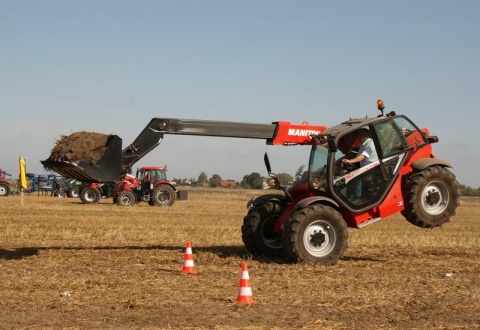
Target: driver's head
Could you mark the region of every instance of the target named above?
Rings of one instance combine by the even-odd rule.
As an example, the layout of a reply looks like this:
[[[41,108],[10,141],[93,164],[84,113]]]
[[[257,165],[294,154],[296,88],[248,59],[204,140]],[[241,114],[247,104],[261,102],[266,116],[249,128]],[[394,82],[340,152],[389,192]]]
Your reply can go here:
[[[358,132],[357,136],[359,140],[363,142],[364,141],[370,137],[370,132],[369,130],[365,128],[362,128],[358,130]]]

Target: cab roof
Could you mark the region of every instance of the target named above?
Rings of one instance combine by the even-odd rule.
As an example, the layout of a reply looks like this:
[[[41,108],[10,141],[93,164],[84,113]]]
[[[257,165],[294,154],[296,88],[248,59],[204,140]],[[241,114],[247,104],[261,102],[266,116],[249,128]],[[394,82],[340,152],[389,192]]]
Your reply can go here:
[[[350,119],[335,126],[330,127],[323,132],[323,134],[333,137],[340,135],[342,135],[347,132],[356,130],[368,125],[380,122],[397,115],[392,115],[390,116],[366,117],[362,118]]]

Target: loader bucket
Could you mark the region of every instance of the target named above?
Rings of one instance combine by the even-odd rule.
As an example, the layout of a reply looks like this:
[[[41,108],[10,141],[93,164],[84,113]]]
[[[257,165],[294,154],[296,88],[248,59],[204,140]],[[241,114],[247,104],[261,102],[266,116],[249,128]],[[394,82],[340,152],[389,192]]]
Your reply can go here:
[[[111,182],[120,180],[124,174],[122,171],[122,139],[115,135],[106,136],[100,145],[96,145],[84,138],[88,134],[92,135],[97,133],[93,133],[81,132],[85,134],[81,137],[70,138],[69,135],[70,140],[64,139],[60,140],[52,150],[52,153],[48,159],[41,162],[45,169],[54,171],[65,177],[87,182]]]

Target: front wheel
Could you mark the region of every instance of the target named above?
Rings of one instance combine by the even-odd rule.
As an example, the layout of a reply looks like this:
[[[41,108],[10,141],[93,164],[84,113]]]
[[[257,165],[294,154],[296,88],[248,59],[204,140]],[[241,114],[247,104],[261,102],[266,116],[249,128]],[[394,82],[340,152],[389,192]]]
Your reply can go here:
[[[255,207],[250,210],[245,218],[241,228],[242,234],[242,239],[246,247],[252,254],[259,255],[264,255],[270,257],[280,257],[284,256],[283,244],[281,234],[274,231],[274,226],[279,217],[285,211],[286,206],[278,202],[271,201]]]
[[[151,198],[150,205],[161,206],[170,206],[174,204],[176,197],[175,190],[170,186],[165,184],[161,184],[154,188]]]
[[[433,166],[413,174],[409,179],[404,188],[404,193],[405,209],[401,212],[409,222],[419,227],[426,228],[432,228],[441,226],[450,220],[459,204],[459,187],[455,177],[450,171],[443,167]]]
[[[80,196],[79,187],[73,187],[69,188],[67,192],[67,196],[70,198],[78,198]]]
[[[284,233],[284,243],[287,255],[295,262],[311,262],[326,265],[333,265],[337,263],[339,259],[343,257],[348,244],[348,232],[346,223],[340,214],[332,208],[324,205],[316,204],[301,209],[293,214],[285,226]]]
[[[101,194],[99,190],[88,187],[85,187],[80,190],[80,198],[83,204],[94,204],[99,203],[99,202],[101,198]]]
[[[116,200],[116,204],[120,206],[130,206],[134,204],[135,202],[135,196],[133,192],[129,191],[121,191],[114,199]]]

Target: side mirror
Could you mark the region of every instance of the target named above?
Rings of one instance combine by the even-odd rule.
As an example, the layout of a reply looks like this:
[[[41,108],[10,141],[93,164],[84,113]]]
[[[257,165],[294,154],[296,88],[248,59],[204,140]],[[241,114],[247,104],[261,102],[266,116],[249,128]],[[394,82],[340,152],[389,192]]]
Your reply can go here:
[[[268,154],[269,153],[265,152],[264,157],[264,162],[268,173],[271,173],[271,167],[269,159]]]
[[[334,139],[331,137],[330,136],[327,140],[328,146],[331,152],[336,152],[337,150],[337,146]]]

